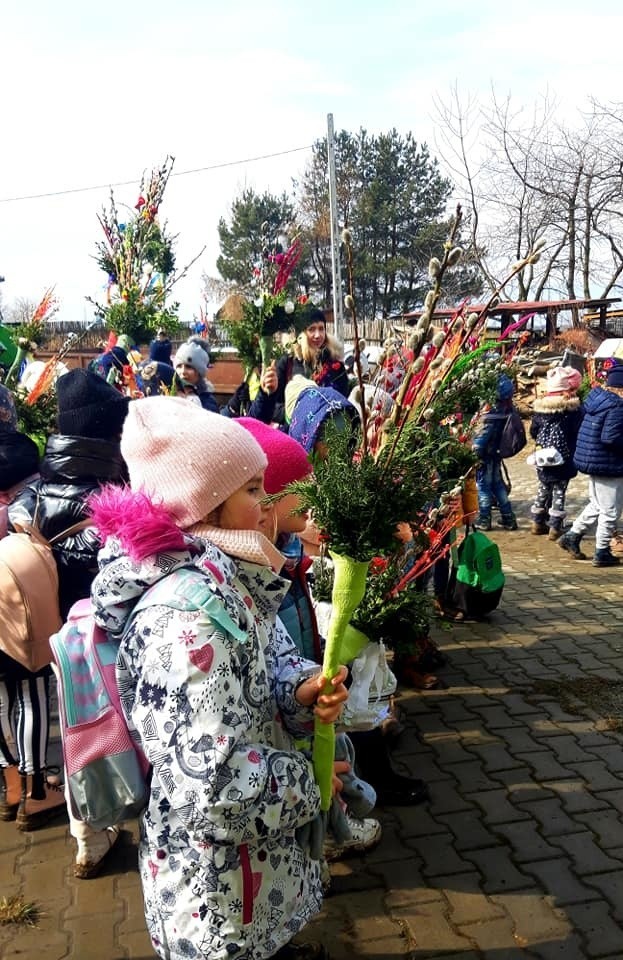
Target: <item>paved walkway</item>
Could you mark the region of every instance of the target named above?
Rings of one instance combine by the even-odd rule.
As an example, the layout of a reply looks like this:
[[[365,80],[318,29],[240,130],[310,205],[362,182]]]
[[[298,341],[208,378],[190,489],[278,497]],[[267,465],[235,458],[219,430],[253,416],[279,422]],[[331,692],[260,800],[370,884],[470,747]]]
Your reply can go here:
[[[623,956],[623,755],[621,735],[609,731],[601,718],[566,714],[555,699],[534,691],[535,680],[584,675],[620,678],[623,673],[622,569],[597,569],[571,560],[554,544],[526,533],[533,474],[522,462],[512,464],[513,498],[520,519],[521,531],[494,534],[502,550],[508,580],[501,605],[487,623],[458,625],[438,636],[450,660],[442,675],[447,688],[427,693],[402,692],[409,723],[395,756],[406,769],[428,780],[432,798],[429,806],[383,811],[384,840],[370,856],[333,865],[334,892],[314,926],[314,935],[328,943],[336,960],[362,956],[371,960],[555,960],[620,960]],[[46,913],[37,929],[0,927],[1,960],[153,960],[144,928],[133,833],[111,856],[107,870],[95,881],[76,881],[71,872],[73,849],[63,823],[32,834],[19,834],[12,824],[0,823],[0,897],[19,892],[40,903]],[[583,501],[585,481],[580,478],[571,487],[571,516]]]

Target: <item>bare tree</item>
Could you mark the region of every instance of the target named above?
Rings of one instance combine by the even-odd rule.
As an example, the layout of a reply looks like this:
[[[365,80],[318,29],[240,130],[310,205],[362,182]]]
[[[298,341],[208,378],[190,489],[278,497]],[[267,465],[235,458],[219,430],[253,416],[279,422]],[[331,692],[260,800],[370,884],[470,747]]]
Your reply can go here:
[[[620,118],[620,105],[605,107],[593,102],[588,112],[579,112],[571,129],[559,119],[559,106],[546,96],[529,112],[514,105],[510,97],[499,99],[494,90],[486,107],[470,99],[463,103],[455,87],[446,103],[437,101],[439,153],[462,193],[459,198],[470,213],[472,244],[490,288],[511,259],[520,259],[539,237],[547,240],[538,265],[530,264],[518,274],[508,295],[524,300],[554,293],[571,299],[607,296],[616,287],[623,269],[623,184],[620,165],[623,154],[623,123]]]

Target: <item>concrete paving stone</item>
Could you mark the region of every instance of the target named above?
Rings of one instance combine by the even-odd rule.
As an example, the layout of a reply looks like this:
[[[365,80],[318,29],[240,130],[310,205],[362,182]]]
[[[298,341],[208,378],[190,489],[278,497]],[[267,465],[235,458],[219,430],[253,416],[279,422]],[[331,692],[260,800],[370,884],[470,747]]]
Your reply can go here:
[[[524,767],[511,770],[500,770],[491,774],[492,778],[502,783],[505,787],[511,803],[540,799],[550,795],[550,790],[546,786],[534,779],[529,768]]]
[[[471,721],[459,721],[454,724],[454,729],[459,736],[463,745],[467,746],[474,743],[498,743],[500,738],[498,734],[489,732],[483,728],[482,721],[475,720]]]
[[[599,898],[599,893],[589,886],[585,885],[574,869],[569,858],[562,858],[522,863],[522,870],[535,876],[538,880],[547,897],[551,898],[554,907],[563,907],[571,903],[581,903]]]
[[[453,832],[455,849],[460,853],[469,850],[492,846],[500,841],[494,830],[488,828],[483,824],[482,817],[475,811],[464,811],[459,813],[441,814],[437,817]]]
[[[585,746],[578,738],[566,735],[558,735],[554,737],[547,736],[543,737],[535,735],[534,739],[539,745],[537,749],[542,749],[546,748],[554,753],[558,761],[562,764],[567,764],[571,762],[589,762],[595,758],[591,747]]]
[[[360,893],[357,897],[355,910],[347,906],[344,912],[348,919],[353,939],[357,941],[358,945],[383,939],[395,941],[396,937],[399,932],[396,922],[387,912],[385,901],[385,891],[380,889]],[[415,907],[416,910],[423,909],[429,910],[435,906],[434,902]],[[448,909],[444,900],[443,908]]]
[[[442,716],[444,722],[450,725],[457,721],[468,720],[474,721],[478,719],[472,708],[468,709],[466,705],[466,700],[457,697],[453,699],[447,698],[436,703],[436,708]]]
[[[536,780],[543,781],[541,780],[570,779],[574,774],[574,770],[563,766],[559,763],[556,757],[555,742],[552,750],[537,750],[527,753],[518,754],[517,758],[522,761],[525,765],[531,768]]]
[[[623,751],[622,744],[612,744],[601,746],[595,745],[590,748],[589,752],[597,756],[599,760],[603,762],[610,771],[616,774],[623,773]]]
[[[587,784],[581,778],[567,781],[562,780],[556,781],[544,782],[544,786],[560,797],[561,801],[566,812],[572,815],[578,812],[597,810],[602,809],[610,803],[615,806],[614,801],[609,798],[613,794],[619,795],[621,791],[609,791],[603,794],[592,794],[587,788]]]
[[[602,791],[594,795],[595,803],[604,806],[608,805],[615,809],[620,813],[623,814],[623,792],[620,790],[611,790],[609,791]]]
[[[22,925],[10,931],[13,935],[2,953],[3,960],[56,960],[63,960],[68,957],[84,960],[90,959],[89,954],[78,954],[73,951],[73,938],[65,932],[58,929],[52,917],[43,917],[36,927],[30,927]],[[106,960],[110,958],[109,954]]]
[[[597,844],[592,833],[587,831],[579,833],[552,838],[552,844],[564,850],[571,858],[575,868],[580,876],[591,873],[604,872],[621,869],[621,863],[607,855]]]
[[[486,956],[487,950],[495,951],[495,956],[504,955],[507,950],[511,956],[514,951],[516,958],[522,956],[524,952],[520,953],[516,943],[512,919],[506,915],[492,919],[484,918],[482,922],[458,925],[458,931],[471,938],[478,948]]]
[[[450,874],[457,874],[473,870],[473,866],[456,851],[454,844],[454,837],[450,833],[426,838],[422,837],[417,840],[417,852],[423,863],[421,872],[426,879]]]
[[[482,889],[487,894],[497,894],[512,890],[524,890],[533,886],[533,881],[531,877],[520,872],[512,861],[510,847],[503,845],[464,852],[465,859],[473,862],[479,870],[483,878]]]
[[[381,812],[380,817],[384,830],[389,822],[400,837],[409,838],[416,838],[422,836],[430,836],[440,833],[447,833],[447,827],[441,817],[431,815],[432,804],[420,804],[413,808],[407,807],[402,808],[396,807]],[[452,816],[466,816],[466,811]]]
[[[454,764],[473,760],[473,755],[464,748],[455,734],[449,737],[439,737],[429,740],[430,746],[435,752],[442,768],[451,768]]]
[[[620,924],[623,925],[623,871],[619,869],[614,871],[589,875],[585,875],[582,879],[586,885],[597,890],[608,903],[610,909],[613,915]]]
[[[515,933],[518,941],[532,950],[541,944],[553,941],[565,941],[573,929],[563,910],[554,907],[543,899],[536,890],[525,894],[495,895],[490,898],[494,903],[503,907],[514,923]]]
[[[378,888],[382,882],[376,870],[376,864],[368,863],[366,857],[352,857],[345,861],[330,865],[331,881],[331,896],[338,896],[348,895],[354,896],[365,890],[372,890]],[[414,880],[415,878],[415,866],[414,868]]]
[[[514,862],[520,864],[532,861],[551,858],[557,856],[557,850],[548,843],[541,834],[535,822],[524,821],[516,823],[499,824],[495,828],[496,833],[502,835],[512,848]]]
[[[438,714],[430,711],[419,716],[417,722],[417,728],[420,736],[425,740],[428,735],[437,735],[442,734],[447,736],[452,733],[452,728],[446,725],[442,717]]]
[[[153,953],[153,948],[151,944],[151,940],[146,930],[142,932],[138,931],[119,936],[119,945],[122,951],[119,956],[119,960],[151,960]]]
[[[583,938],[587,957],[602,957],[606,954],[617,954],[623,957],[623,931],[620,925],[613,920],[606,903],[600,902],[569,905],[566,910],[567,916],[573,927]]]
[[[558,736],[563,736],[569,732],[549,718],[542,716],[528,717],[526,721],[532,734],[535,738],[544,737],[552,738]]]
[[[486,897],[480,889],[480,874],[474,873],[461,875],[459,884],[454,876],[439,877],[430,882],[442,889],[450,905],[448,919],[454,926],[459,927],[465,924],[479,924],[483,921],[502,918],[506,916],[505,911]]]
[[[470,809],[472,808],[472,803],[461,795],[456,788],[456,784],[449,781],[441,781],[435,784],[434,788],[431,792],[431,801],[429,808],[431,815],[435,818],[439,814],[457,812]]]
[[[476,709],[482,718],[485,725],[488,730],[505,730],[511,727],[523,727],[525,722],[513,716],[500,703],[492,707],[477,707]]]
[[[83,881],[72,884],[71,889],[72,898],[71,902],[62,912],[62,920],[64,924],[69,923],[75,924],[81,917],[88,917],[91,927],[93,926],[93,918],[103,913],[113,922],[120,922],[125,916],[124,904],[125,899],[114,895],[114,876],[105,877],[99,876],[87,883]]]
[[[494,772],[500,770],[508,770],[523,766],[526,763],[513,755],[502,741],[498,743],[476,744],[470,745],[468,749],[479,756],[484,764],[484,768],[487,773]]]
[[[366,854],[366,860],[371,863],[375,863],[381,860],[392,860],[413,859],[417,854],[416,840],[407,838],[403,836],[397,824],[384,821],[382,839],[380,844]]]
[[[513,716],[521,716],[525,714],[540,713],[542,708],[536,703],[532,703],[519,693],[506,693],[504,696],[504,705],[508,711]]]
[[[471,761],[454,764],[451,769],[452,775],[455,779],[458,785],[458,790],[464,794],[468,794],[478,791],[484,791],[496,789],[497,785],[484,771],[482,763],[476,759],[469,760]]]
[[[536,821],[544,836],[548,837],[573,833],[578,830],[576,824],[563,809],[561,801],[556,797],[550,797],[545,799],[522,802],[520,806],[522,811],[529,813]]]
[[[594,791],[603,791],[613,789],[618,789],[623,790],[623,779],[618,778],[609,771],[606,764],[602,761],[594,760],[595,761],[584,762],[570,761],[567,765],[580,777],[586,782],[589,790]]]
[[[412,953],[412,957],[422,958],[435,957],[444,953],[454,953],[462,958],[465,951],[470,951],[474,944],[469,935],[463,936],[454,929],[446,916],[450,906],[445,902],[438,901],[422,905],[414,909],[405,906],[394,910],[392,915],[407,924],[411,939],[416,948]]]
[[[535,738],[525,725],[522,727],[517,727],[504,730],[503,735],[503,740],[511,754],[515,755],[526,754],[546,749],[543,744],[543,741]]]
[[[407,862],[402,861],[396,864],[388,863],[380,863],[374,866],[374,870],[380,882],[386,889],[385,903],[386,909],[390,914],[399,907],[411,906],[438,901],[446,904],[445,892],[432,885],[430,881],[423,879],[419,871],[411,869]]]
[[[483,810],[483,818],[485,825],[492,825],[529,819],[529,814],[509,801],[508,792],[501,788],[471,795],[469,799]]]
[[[434,756],[422,753],[413,755],[409,754],[406,746],[404,751],[396,752],[393,756],[396,762],[394,765],[397,769],[399,763],[405,763],[412,775],[423,780],[428,784],[434,784],[440,781],[458,779],[457,775],[454,773],[455,767],[450,771],[436,762]]]
[[[576,814],[575,819],[581,823],[595,835],[598,845],[609,852],[618,847],[623,847],[623,820],[617,811],[605,809],[600,811]]]

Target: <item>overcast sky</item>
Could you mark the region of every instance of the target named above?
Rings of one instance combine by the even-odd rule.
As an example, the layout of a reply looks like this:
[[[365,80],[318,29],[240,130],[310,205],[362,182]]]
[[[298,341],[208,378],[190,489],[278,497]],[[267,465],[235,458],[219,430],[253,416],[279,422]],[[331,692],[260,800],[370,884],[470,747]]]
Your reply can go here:
[[[136,180],[138,184],[114,188],[118,203],[134,206],[140,175],[173,154],[176,173],[306,147],[326,133],[326,114],[332,111],[337,129],[383,131],[395,128],[435,147],[433,97],[447,98],[454,83],[462,93],[487,98],[491,89],[528,107],[549,90],[569,117],[593,95],[604,100],[620,100],[620,56],[623,21],[619,2],[604,0],[594,8],[578,0],[527,0],[510,8],[496,0],[424,4],[410,0],[315,0],[314,4],[280,0],[215,2],[211,0],[108,0],[105,5],[76,0],[3,0],[0,21],[0,274],[7,278],[0,288],[5,306],[18,296],[36,300],[54,283],[61,305],[59,317],[74,322],[91,314],[84,296],[102,297],[104,278],[91,258],[100,235],[96,215],[108,198],[109,187],[39,199],[5,201],[9,198]],[[218,247],[217,224],[243,186],[280,193],[303,170],[309,149],[279,157],[171,178],[160,214],[179,237],[176,260],[181,267],[205,245],[207,250],[178,289],[182,318],[190,319],[200,306],[201,272],[214,273]]]

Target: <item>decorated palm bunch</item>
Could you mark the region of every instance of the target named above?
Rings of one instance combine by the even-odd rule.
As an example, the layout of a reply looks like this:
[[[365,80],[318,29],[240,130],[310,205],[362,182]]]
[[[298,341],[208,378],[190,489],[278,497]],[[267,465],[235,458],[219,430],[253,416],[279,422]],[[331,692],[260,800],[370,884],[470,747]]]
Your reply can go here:
[[[150,339],[159,328],[173,333],[179,326],[177,315],[179,303],[167,301],[173,285],[184,276],[200,254],[177,274],[174,248],[177,237],[169,233],[167,222],[160,222],[159,214],[167,184],[172,171],[174,159],[168,156],[164,163],[141,180],[138,197],[133,208],[126,207],[121,216],[112,190],[108,208],[104,208],[98,218],[105,238],[96,244],[95,260],[107,276],[106,295],[104,304],[89,299],[110,331],[129,336],[131,340]]]
[[[58,303],[52,288],[46,291],[29,320],[17,329],[17,348],[14,359],[5,379],[5,385],[12,391],[17,411],[19,429],[36,441],[42,451],[47,437],[55,429],[57,409],[55,386],[56,378],[67,369],[62,362],[67,354],[87,332],[88,327],[80,334],[69,334],[57,352],[48,361],[33,361],[33,355],[37,348],[46,338],[46,324],[58,311]]]
[[[332,610],[322,671],[329,680],[335,675],[345,649],[352,654],[352,619],[365,629],[368,616],[372,631],[380,637],[412,618],[420,624],[426,617],[426,603],[416,596],[414,581],[449,550],[449,533],[463,518],[461,491],[476,457],[471,453],[471,441],[481,403],[493,400],[503,359],[480,343],[485,327],[488,306],[476,314],[461,307],[445,326],[435,331],[433,319],[445,272],[460,262],[463,253],[455,241],[462,214],[459,207],[442,258],[432,257],[429,269],[433,287],[426,296],[423,311],[407,345],[408,361],[390,416],[370,418],[366,403],[361,405],[361,426],[356,432],[328,430],[325,459],[314,461],[314,474],[290,488],[300,495],[305,508],[311,510],[333,561]],[[314,743],[314,763],[325,810],[330,799],[333,734],[322,724],[317,724]],[[350,291],[344,301],[352,319],[355,347],[355,365],[362,397],[365,393],[361,369],[353,276],[352,237],[347,229],[342,236],[346,257]],[[406,522],[413,528],[413,558],[405,565],[397,544],[398,526]],[[369,572],[373,563],[386,562],[384,576]]]
[[[286,250],[278,240],[270,245],[266,242],[262,254],[262,258],[255,263],[249,285],[254,295],[235,294],[219,317],[239,355],[248,376],[254,368],[267,367],[278,352],[279,347],[275,339],[276,334],[293,332],[296,336],[308,325],[309,312],[313,306],[306,294],[296,294],[291,290],[293,274],[302,254],[302,243],[297,236]],[[263,224],[263,230],[267,229],[268,224]],[[234,300],[236,308],[231,308]]]

